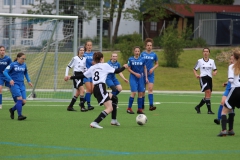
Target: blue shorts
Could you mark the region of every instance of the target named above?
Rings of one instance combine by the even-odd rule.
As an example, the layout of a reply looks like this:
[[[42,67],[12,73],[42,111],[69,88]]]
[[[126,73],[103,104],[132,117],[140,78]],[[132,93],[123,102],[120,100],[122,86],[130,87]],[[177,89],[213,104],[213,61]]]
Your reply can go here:
[[[10,84],[6,79],[5,77],[0,77],[0,86],[5,86],[9,88],[10,88]]]
[[[108,79],[107,78],[106,83],[108,87],[120,85],[120,83],[117,78],[113,78],[115,79]]]
[[[22,99],[26,99],[26,91],[24,83],[14,83],[14,85],[9,87],[11,88],[10,89],[13,97],[22,97]]]
[[[129,79],[131,92],[144,92],[145,90],[145,85],[144,78],[143,76],[139,78],[138,78],[135,76],[131,74],[130,75]]]
[[[153,74],[148,74],[148,79],[149,83],[154,83],[154,74],[152,73]],[[146,85],[146,79],[144,75],[144,81]]]
[[[83,83],[90,82],[92,83],[92,78],[84,78]]]

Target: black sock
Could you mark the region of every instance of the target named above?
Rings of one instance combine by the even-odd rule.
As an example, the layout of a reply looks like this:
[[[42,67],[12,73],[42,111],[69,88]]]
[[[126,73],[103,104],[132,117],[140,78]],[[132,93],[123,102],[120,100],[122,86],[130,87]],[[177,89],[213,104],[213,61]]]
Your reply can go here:
[[[69,107],[73,107],[74,103],[75,104],[77,98],[78,97],[74,96],[71,101],[69,105]]]
[[[112,115],[112,119],[116,119],[117,115],[117,108],[116,104],[112,103],[113,110],[111,114]]]
[[[208,109],[208,112],[211,112],[211,103],[210,99],[205,99],[206,104]]]
[[[80,96],[80,106],[83,107],[84,107],[84,104],[85,100],[84,96]]]
[[[102,111],[99,115],[94,121],[95,122],[100,123],[108,114],[104,111]]]
[[[203,98],[197,106],[198,108],[202,107],[205,103],[205,98]]]
[[[233,128],[234,120],[235,113],[230,113],[229,116],[228,120],[229,130],[230,132]]]
[[[227,119],[226,115],[222,115],[221,118],[222,131],[225,130],[226,130],[226,125]]]

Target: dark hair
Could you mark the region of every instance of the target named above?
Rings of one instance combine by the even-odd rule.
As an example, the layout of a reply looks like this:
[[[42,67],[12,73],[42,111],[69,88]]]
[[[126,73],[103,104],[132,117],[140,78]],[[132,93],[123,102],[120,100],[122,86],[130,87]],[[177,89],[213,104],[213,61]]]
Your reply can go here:
[[[16,59],[15,57],[14,61],[17,61],[17,59],[23,56],[24,55],[26,55],[24,53],[20,52],[19,54],[18,52]]]
[[[136,47],[133,47],[133,53],[135,49],[138,48],[139,48],[140,52],[141,50],[142,49],[138,46],[134,46]]]
[[[144,42],[145,43],[145,47],[149,41],[150,42],[151,42],[153,46],[153,39],[149,38],[146,38]]]
[[[4,48],[5,50],[5,47],[1,45],[0,44],[0,48]]]
[[[95,52],[93,56],[93,59],[95,63],[100,63],[101,58],[103,58],[103,54],[100,52]]]
[[[209,49],[208,50],[210,54],[210,49],[208,48],[203,48],[203,52],[205,49]]]

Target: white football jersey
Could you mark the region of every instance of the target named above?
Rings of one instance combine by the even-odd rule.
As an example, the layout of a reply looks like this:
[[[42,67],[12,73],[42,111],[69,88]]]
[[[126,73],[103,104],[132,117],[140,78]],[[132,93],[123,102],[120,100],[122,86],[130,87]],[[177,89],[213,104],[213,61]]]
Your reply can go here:
[[[107,63],[98,63],[94,65],[89,68],[84,74],[84,76],[88,78],[92,77],[92,80],[94,85],[100,83],[105,83],[107,76],[110,73],[114,73],[115,69],[112,67]]]
[[[202,58],[203,59],[199,59],[196,64],[194,68],[197,72],[198,68],[200,68],[200,77],[207,76],[212,77],[212,70],[217,70],[215,63],[213,59],[208,59],[210,60],[206,61]]]
[[[234,73],[233,64],[231,64],[228,69],[228,79],[231,83],[231,87],[240,87],[240,75],[234,75]]]
[[[69,68],[75,67],[73,69],[73,71],[80,72],[84,72],[86,68],[86,58],[84,57],[75,56],[75,58],[74,56],[68,65]]]

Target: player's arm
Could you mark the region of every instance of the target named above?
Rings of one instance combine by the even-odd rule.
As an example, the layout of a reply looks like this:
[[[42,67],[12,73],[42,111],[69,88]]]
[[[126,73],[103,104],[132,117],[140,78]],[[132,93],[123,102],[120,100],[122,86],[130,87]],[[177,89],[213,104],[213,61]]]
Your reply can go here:
[[[217,73],[217,69],[216,68],[213,72],[214,77]]]
[[[122,72],[120,72],[119,75],[127,84],[129,82],[124,76]]]
[[[11,69],[11,67],[12,66],[8,65],[3,72],[4,76],[8,79],[6,80],[11,84],[9,85],[14,85],[14,81],[12,79],[9,74],[8,74]]]
[[[194,74],[196,78],[200,78],[200,77],[197,72],[197,70],[193,69]]]
[[[155,63],[154,67],[149,70],[150,75],[152,72],[153,74],[153,72],[159,65],[158,61],[155,61]]]
[[[124,65],[123,67],[116,69],[115,69],[114,73],[116,74],[120,73],[125,70],[125,69]]]
[[[26,67],[24,74],[25,77],[29,85],[32,87],[33,85],[31,82],[28,72],[27,68]]]
[[[144,66],[144,70],[146,81],[146,83],[148,83],[148,79],[147,68],[145,64]]]
[[[128,70],[129,72],[134,75],[138,78],[142,77],[141,76],[140,74],[133,71],[129,65]]]

